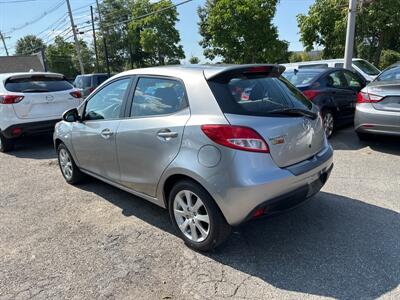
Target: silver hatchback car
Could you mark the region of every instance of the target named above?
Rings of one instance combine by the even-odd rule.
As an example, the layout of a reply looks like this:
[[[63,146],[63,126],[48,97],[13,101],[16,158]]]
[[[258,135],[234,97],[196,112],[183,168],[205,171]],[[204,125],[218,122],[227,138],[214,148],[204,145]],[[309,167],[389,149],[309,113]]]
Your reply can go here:
[[[326,138],[318,109],[287,81],[281,75],[285,67],[275,65],[189,66],[160,67],[132,70],[117,75],[105,82],[78,108],[66,112],[55,128],[54,141],[62,174],[68,183],[77,184],[85,173],[141,197],[169,210],[173,225],[188,246],[206,252],[226,240],[231,228],[253,218],[284,211],[299,204],[317,193],[327,180],[333,165],[333,151]]]

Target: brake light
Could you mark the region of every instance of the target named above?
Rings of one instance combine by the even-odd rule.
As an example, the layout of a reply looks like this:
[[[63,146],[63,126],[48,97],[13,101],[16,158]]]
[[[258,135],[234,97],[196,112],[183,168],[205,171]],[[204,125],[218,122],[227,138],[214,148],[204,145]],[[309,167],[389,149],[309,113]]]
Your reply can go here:
[[[21,101],[24,97],[25,96],[17,95],[0,95],[0,104],[15,104]]]
[[[269,72],[274,68],[267,66],[254,66],[256,67],[251,67],[246,70],[245,73],[262,73]]]
[[[204,133],[213,141],[218,144],[231,148],[241,150],[255,152],[269,153],[269,148],[267,144],[263,138],[254,130],[250,128],[241,126],[223,125],[204,125],[200,127]]]
[[[75,98],[82,98],[82,95],[80,91],[77,90],[72,92],[71,91],[70,95]]]
[[[359,92],[357,96],[357,103],[375,103],[380,101],[384,98],[381,96],[375,95],[363,92]]]
[[[306,97],[308,100],[313,101],[315,97],[319,95],[320,93],[320,91],[316,90],[306,90],[304,91],[303,92],[303,93]]]

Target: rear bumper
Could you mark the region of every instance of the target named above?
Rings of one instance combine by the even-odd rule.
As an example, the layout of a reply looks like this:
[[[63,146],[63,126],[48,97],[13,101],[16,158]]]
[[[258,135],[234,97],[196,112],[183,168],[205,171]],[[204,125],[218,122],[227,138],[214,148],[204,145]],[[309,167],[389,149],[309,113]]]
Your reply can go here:
[[[364,104],[358,104],[356,110],[355,116],[354,125],[356,131],[362,133],[381,134],[398,135],[400,136],[400,112],[384,111],[375,109],[369,102]]]
[[[238,152],[232,165],[234,170],[225,170],[227,176],[220,176],[214,183],[210,182],[207,188],[216,201],[227,221],[231,225],[238,225],[252,218],[256,210],[260,208],[265,208],[265,213],[267,214],[285,210],[298,205],[318,192],[326,182],[330,174],[333,167],[333,150],[329,144],[322,151],[310,159],[286,168],[281,168],[277,167],[270,157],[261,154],[253,154]],[[250,154],[255,157],[249,157]],[[251,163],[253,159],[255,163]]]
[[[35,135],[39,134],[52,133],[54,130],[55,124],[61,120],[56,118],[55,120],[51,120],[32,122],[17,124],[10,126],[2,131],[2,133],[5,137],[10,139],[13,138],[17,138],[23,136]]]

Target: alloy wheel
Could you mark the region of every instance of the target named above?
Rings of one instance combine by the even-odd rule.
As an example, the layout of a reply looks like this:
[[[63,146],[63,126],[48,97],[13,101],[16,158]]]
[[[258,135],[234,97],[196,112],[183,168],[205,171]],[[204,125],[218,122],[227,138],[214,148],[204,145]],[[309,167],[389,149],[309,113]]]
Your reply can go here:
[[[197,195],[192,192],[188,190],[181,190],[175,197],[173,207],[174,213],[174,217],[177,224],[182,233],[189,239],[194,242],[201,242],[205,240],[208,236],[210,232],[210,220],[209,215],[205,206],[202,200]]]
[[[334,127],[334,118],[331,112],[326,112],[323,117],[323,123],[325,130],[326,136],[329,137],[332,135]]]
[[[71,179],[73,175],[73,169],[72,160],[70,157],[69,153],[64,149],[60,149],[59,154],[59,160],[62,172],[63,172],[63,174],[67,180],[71,180]]]

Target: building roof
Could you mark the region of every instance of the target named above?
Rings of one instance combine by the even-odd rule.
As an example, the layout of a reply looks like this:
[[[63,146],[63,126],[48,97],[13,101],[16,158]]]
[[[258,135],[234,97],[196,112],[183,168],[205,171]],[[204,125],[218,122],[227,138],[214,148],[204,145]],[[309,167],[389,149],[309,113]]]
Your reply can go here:
[[[29,72],[31,69],[37,72],[41,72],[45,71],[43,63],[39,55],[33,55],[31,56],[0,56],[0,73],[4,73],[25,72]]]

